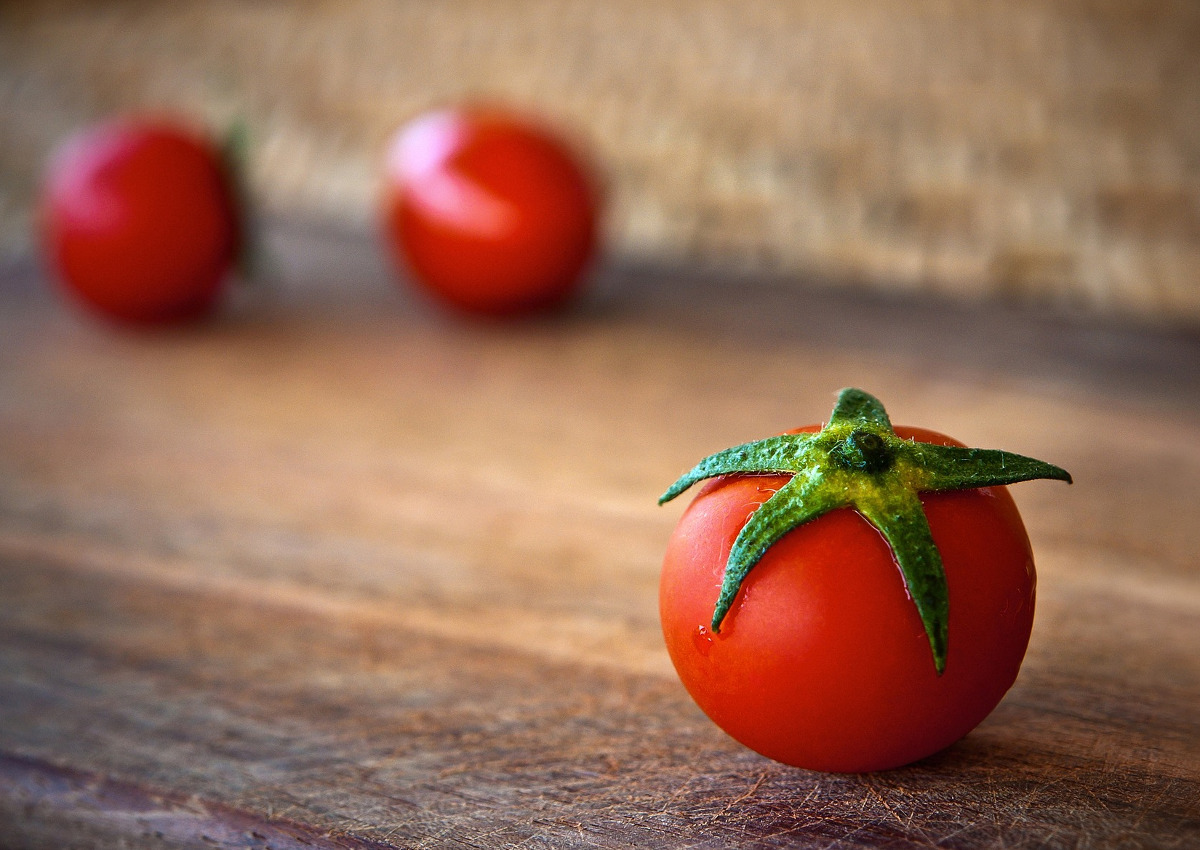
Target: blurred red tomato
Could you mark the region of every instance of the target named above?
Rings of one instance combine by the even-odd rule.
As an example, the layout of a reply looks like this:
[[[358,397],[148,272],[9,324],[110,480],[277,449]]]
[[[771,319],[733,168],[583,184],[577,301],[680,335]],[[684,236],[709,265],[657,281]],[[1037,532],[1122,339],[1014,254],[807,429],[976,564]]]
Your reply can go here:
[[[595,249],[599,200],[589,174],[562,141],[527,120],[499,110],[452,109],[425,114],[401,129],[394,138],[387,155],[384,205],[386,236],[399,261],[423,287],[444,302],[466,312],[491,315],[529,314],[559,306],[579,288],[582,272]]]
[[[239,248],[239,216],[227,169],[218,150],[207,140],[168,123],[127,120],[93,126],[66,142],[51,160],[41,199],[42,235],[47,258],[65,286],[90,307],[111,318],[134,324],[177,323],[201,317],[213,308]]]

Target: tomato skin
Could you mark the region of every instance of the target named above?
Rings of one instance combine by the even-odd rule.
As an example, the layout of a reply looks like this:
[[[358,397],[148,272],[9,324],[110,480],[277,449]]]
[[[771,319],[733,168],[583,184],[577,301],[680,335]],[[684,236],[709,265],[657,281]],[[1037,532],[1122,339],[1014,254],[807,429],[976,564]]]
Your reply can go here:
[[[685,687],[708,716],[734,738],[769,758],[800,767],[831,772],[863,772],[897,767],[935,753],[967,734],[991,712],[1015,680],[1032,629],[1036,580],[1028,538],[1013,501],[1003,487],[922,494],[921,499],[943,561],[950,599],[949,644],[945,673],[937,676],[926,633],[883,536],[852,509],[839,509],[788,532],[750,572],[717,635],[709,628],[726,560],[739,530],[753,511],[789,479],[785,475],[734,475],[710,481],[686,510],[669,543],[660,583],[660,614],[668,651]],[[899,437],[946,445],[963,445],[933,431],[896,427]]]
[[[385,234],[399,265],[435,298],[463,312],[491,316],[517,315],[549,310],[566,302],[580,286],[581,274],[596,249],[599,199],[587,170],[563,142],[526,119],[502,111],[464,108],[432,112],[421,116],[402,128],[393,139],[387,154],[384,201]]]
[[[44,252],[63,285],[91,309],[119,322],[148,325],[185,322],[206,315],[216,304],[239,247],[239,216],[228,176],[217,151],[207,140],[169,122],[126,119],[91,127],[67,141],[52,158],[41,197],[40,220]]]

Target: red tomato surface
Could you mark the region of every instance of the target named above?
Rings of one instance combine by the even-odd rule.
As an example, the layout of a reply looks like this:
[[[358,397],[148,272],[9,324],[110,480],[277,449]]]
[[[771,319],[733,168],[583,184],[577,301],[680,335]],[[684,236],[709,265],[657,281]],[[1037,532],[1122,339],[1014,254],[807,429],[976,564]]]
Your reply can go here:
[[[789,479],[785,476],[734,475],[709,481],[685,512],[670,541],[661,574],[660,611],[668,651],[686,688],[702,709],[732,737],[768,757],[792,765],[824,771],[859,772],[896,767],[933,754],[964,736],[989,714],[1016,679],[1033,623],[1036,577],[1028,539],[1016,507],[1004,487],[925,494],[920,496],[944,564],[949,594],[949,642],[945,673],[937,676],[928,638],[882,535],[852,509],[839,509],[788,532],[751,570],[717,635],[709,627],[732,542],[751,513]],[[896,427],[898,436],[947,445],[963,445],[933,431]]]
[[[95,126],[69,140],[52,158],[43,190],[41,213],[42,234],[47,258],[64,285],[86,304],[111,318],[133,323],[153,324],[186,321],[206,314],[216,302],[237,253],[239,238],[239,220],[227,173],[216,150],[208,141],[167,123],[146,123],[130,120]]]
[[[400,263],[420,285],[446,303],[469,313],[506,315],[534,312],[558,306],[575,292],[596,244],[598,196],[584,167],[559,139],[521,118],[497,111],[449,110],[425,114],[401,129],[391,144],[387,157],[384,206],[386,235]]]

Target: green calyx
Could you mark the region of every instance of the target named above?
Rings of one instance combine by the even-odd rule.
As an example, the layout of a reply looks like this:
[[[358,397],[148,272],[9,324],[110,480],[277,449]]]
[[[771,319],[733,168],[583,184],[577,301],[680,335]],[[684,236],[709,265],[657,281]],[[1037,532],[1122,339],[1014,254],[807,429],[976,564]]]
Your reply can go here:
[[[777,436],[727,449],[705,458],[670,487],[658,502],[663,505],[701,480],[728,474],[792,474],[792,479],[751,514],[731,548],[711,626],[718,633],[746,576],[770,547],[792,529],[837,508],[852,507],[884,535],[901,572],[907,592],[917,608],[929,640],[937,674],[944,672],[947,654],[949,601],[943,568],[918,493],[985,487],[1036,479],[1072,480],[1065,470],[1047,463],[1004,451],[931,445],[897,437],[882,403],[864,391],[850,387],[841,391],[828,424],[819,432]]]
[[[234,265],[243,282],[257,281],[261,277],[266,265],[266,258],[258,221],[251,208],[248,174],[251,143],[249,126],[243,118],[237,118],[231,124],[220,141],[219,154],[237,219],[238,241]]]

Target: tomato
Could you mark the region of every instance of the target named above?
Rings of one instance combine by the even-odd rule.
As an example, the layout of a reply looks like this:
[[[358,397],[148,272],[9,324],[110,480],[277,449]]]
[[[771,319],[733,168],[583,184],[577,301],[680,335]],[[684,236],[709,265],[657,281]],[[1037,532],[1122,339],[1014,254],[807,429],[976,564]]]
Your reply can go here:
[[[755,751],[786,764],[824,771],[861,772],[896,767],[933,754],[967,734],[991,712],[1015,680],[1029,640],[1034,614],[1036,578],[1030,545],[1021,518],[1005,486],[991,486],[920,493],[918,513],[923,512],[942,564],[948,609],[940,673],[936,633],[923,620],[887,537],[854,506],[837,506],[780,534],[747,572],[723,617],[714,614],[735,541],[759,508],[791,481],[792,475],[731,472],[711,478],[684,513],[668,544],[660,581],[660,613],[667,650],[688,693],[720,728]],[[900,427],[891,431],[900,452],[924,444],[971,452],[958,442],[930,430]],[[1044,466],[1017,477],[1070,477],[1055,467]],[[811,436],[821,432],[811,426],[791,433]],[[1005,454],[1000,463],[1019,457]]]
[[[450,109],[422,115],[400,130],[389,147],[386,165],[384,208],[386,237],[401,268],[438,300],[463,312],[495,316],[525,314],[559,307],[581,286],[581,276],[596,247],[599,198],[588,171],[562,141],[530,121],[502,111],[481,109]]]
[[[232,186],[218,150],[207,139],[167,122],[122,120],[91,127],[63,144],[51,161],[41,197],[41,228],[45,254],[64,286],[91,309],[118,321],[137,324],[175,323],[200,318],[215,306],[239,248],[239,216]]]

